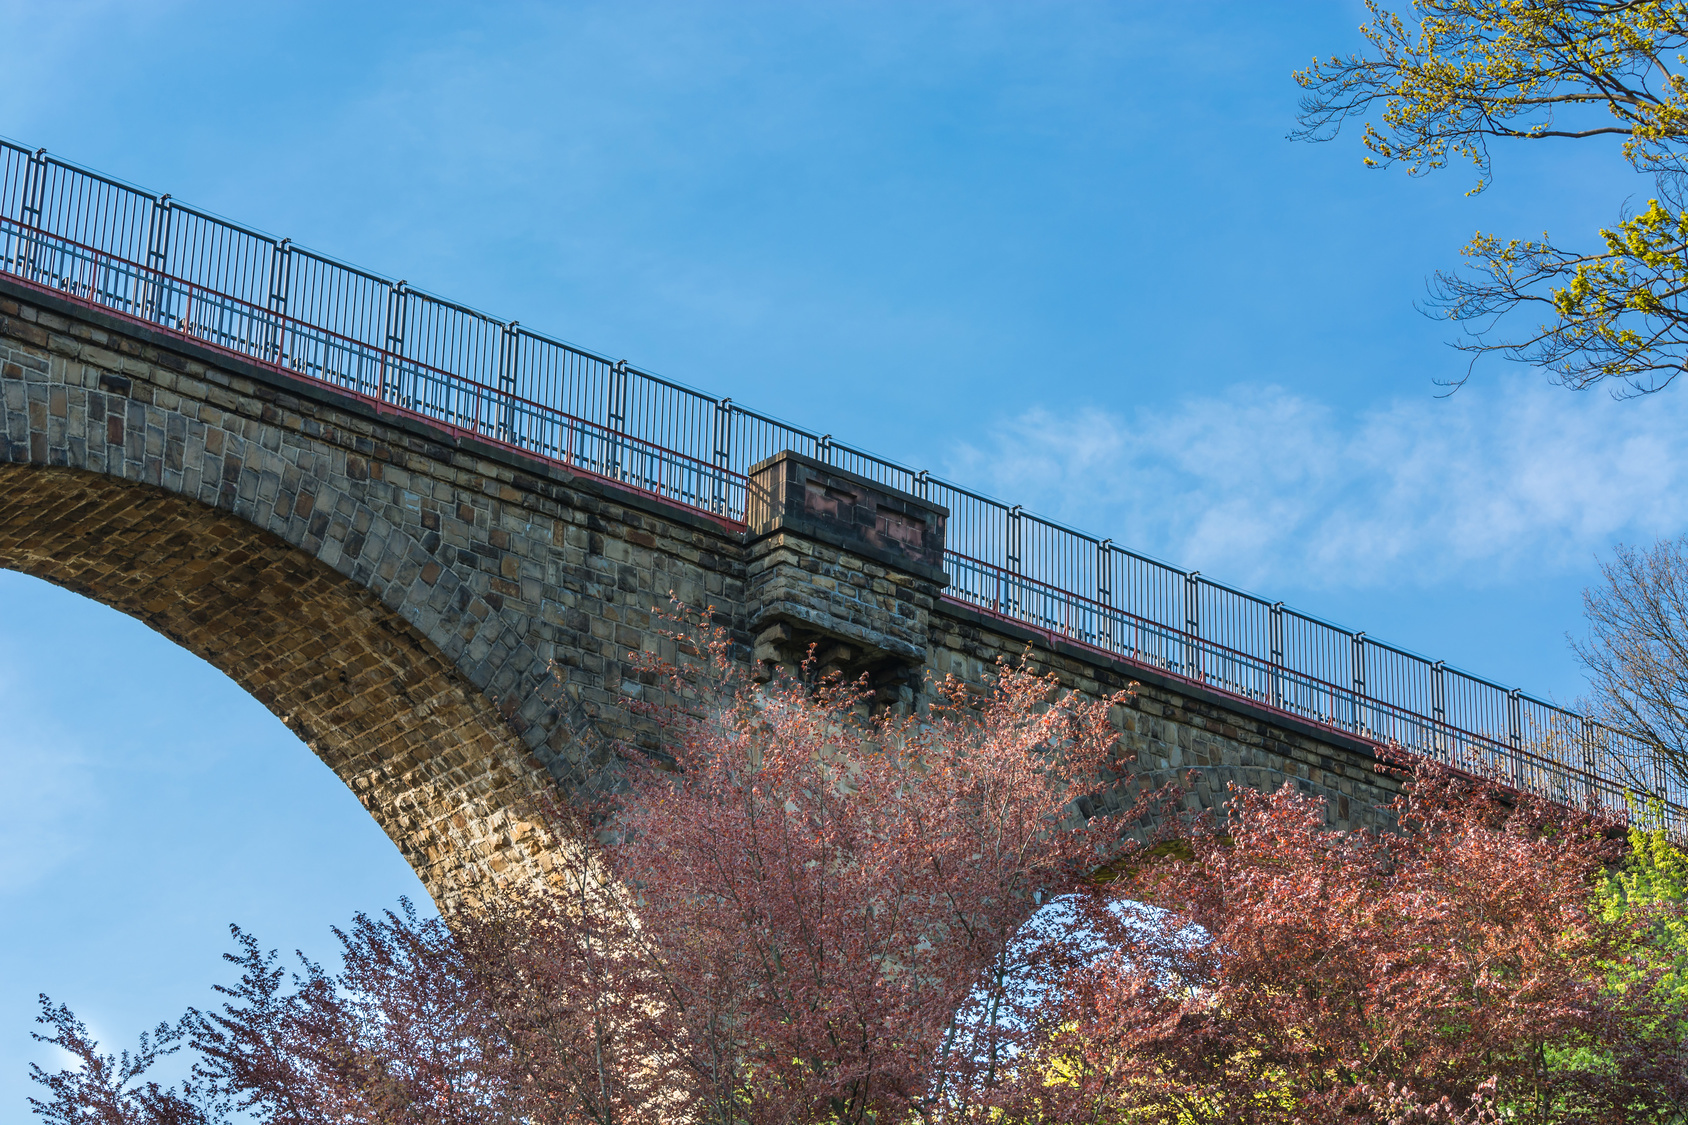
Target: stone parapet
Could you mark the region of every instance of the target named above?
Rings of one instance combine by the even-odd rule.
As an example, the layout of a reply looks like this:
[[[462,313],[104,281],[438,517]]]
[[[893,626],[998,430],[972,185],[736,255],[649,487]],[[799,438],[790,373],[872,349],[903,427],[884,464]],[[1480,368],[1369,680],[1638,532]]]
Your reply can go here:
[[[947,581],[942,567],[948,508],[792,451],[784,451],[751,467],[748,482],[747,522],[750,541],[784,531],[844,549],[881,564],[925,578],[941,588]]]
[[[755,465],[750,476],[746,564],[746,620],[753,637],[753,656],[769,674],[775,666],[796,667],[812,656],[811,673],[839,672],[852,679],[866,673],[883,702],[911,705],[919,687],[918,671],[926,661],[931,611],[944,584],[943,543],[947,508],[788,450]]]

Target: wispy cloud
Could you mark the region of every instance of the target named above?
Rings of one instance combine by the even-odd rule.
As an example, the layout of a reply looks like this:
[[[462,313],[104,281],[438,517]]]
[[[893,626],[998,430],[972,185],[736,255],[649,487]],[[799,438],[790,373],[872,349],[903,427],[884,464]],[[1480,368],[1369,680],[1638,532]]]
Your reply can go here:
[[[1678,534],[1688,527],[1688,400],[1675,391],[1632,402],[1567,391],[1513,375],[1465,389],[1447,399],[1407,398],[1352,412],[1276,387],[1239,387],[1221,396],[1193,398],[1125,413],[1044,405],[1003,421],[982,441],[956,449],[949,473],[1068,523],[1244,585],[1285,581],[1354,586],[1444,581],[1452,577],[1477,584],[1582,566],[1616,539]]]

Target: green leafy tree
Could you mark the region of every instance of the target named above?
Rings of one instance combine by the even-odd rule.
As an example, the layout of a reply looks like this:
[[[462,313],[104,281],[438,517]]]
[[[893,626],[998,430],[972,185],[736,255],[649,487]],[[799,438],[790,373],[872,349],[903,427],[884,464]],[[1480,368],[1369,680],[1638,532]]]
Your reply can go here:
[[[1669,997],[1677,1015],[1688,1012],[1688,858],[1663,830],[1644,831],[1632,829],[1629,834],[1630,851],[1624,863],[1609,875],[1602,892],[1602,915],[1609,922],[1628,921],[1635,924],[1636,942],[1632,952],[1633,966],[1620,976],[1631,977],[1638,972],[1657,976],[1659,993]]]
[[[1478,233],[1463,250],[1466,268],[1436,274],[1430,307],[1466,330],[1458,345],[1476,357],[1492,352],[1543,365],[1573,389],[1611,379],[1623,393],[1648,393],[1668,385],[1688,362],[1688,167],[1688,4],[1674,0],[1414,0],[1412,20],[1367,0],[1370,19],[1360,29],[1370,47],[1346,57],[1318,59],[1294,76],[1304,91],[1297,138],[1328,140],[1351,118],[1362,119],[1366,162],[1375,167],[1401,164],[1417,176],[1466,160],[1477,170],[1472,195],[1490,186],[1492,141],[1612,140],[1634,171],[1653,177],[1654,191],[1645,208],[1623,214],[1589,246],[1568,249],[1544,233],[1538,240]]]

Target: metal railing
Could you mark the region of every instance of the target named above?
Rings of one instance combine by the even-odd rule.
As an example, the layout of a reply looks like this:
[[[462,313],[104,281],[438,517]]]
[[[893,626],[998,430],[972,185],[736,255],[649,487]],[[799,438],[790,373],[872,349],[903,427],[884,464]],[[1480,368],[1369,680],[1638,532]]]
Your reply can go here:
[[[1656,755],[1575,713],[1117,546],[932,476],[489,315],[50,156],[0,140],[0,272],[422,419],[434,426],[564,464],[738,524],[745,516],[747,467],[782,450],[793,450],[947,506],[947,599],[1301,719],[1431,758],[1562,801],[1688,828],[1688,792]]]

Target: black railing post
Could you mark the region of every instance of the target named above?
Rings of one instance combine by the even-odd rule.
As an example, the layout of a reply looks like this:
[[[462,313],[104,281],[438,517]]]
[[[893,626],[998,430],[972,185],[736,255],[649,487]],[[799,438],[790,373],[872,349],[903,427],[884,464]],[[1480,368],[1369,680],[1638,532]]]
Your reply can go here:
[[[1523,784],[1522,730],[1521,709],[1521,689],[1513,689],[1508,694],[1509,743],[1511,748],[1513,784],[1521,788]]]
[[[1285,706],[1283,683],[1284,650],[1283,621],[1284,603],[1280,601],[1271,605],[1269,615],[1269,700],[1273,706],[1281,708]]]
[[[610,436],[606,451],[605,474],[612,479],[624,479],[622,467],[622,437],[625,433],[627,396],[629,372],[627,361],[618,359],[610,368],[606,388],[606,428]]]
[[[729,484],[731,469],[732,401],[729,397],[720,399],[716,405],[714,452],[714,462],[715,468],[713,506],[717,513],[730,515],[729,509],[731,500]]]
[[[30,230],[22,233],[23,244],[28,247],[27,255],[19,253],[19,275],[35,281],[42,267],[39,262],[39,252],[45,247],[42,236],[46,170],[46,148],[40,148],[29,156],[25,177],[20,219]]]
[[[1445,760],[1452,764],[1454,754],[1452,742],[1448,734],[1448,727],[1445,690],[1445,678],[1446,666],[1444,662],[1438,661],[1430,666],[1431,676],[1431,688],[1432,718],[1435,723],[1435,740],[1433,744],[1439,748]]]
[[[38,228],[42,228],[43,198],[45,188],[46,150],[43,146],[30,154],[28,159],[20,217],[25,224]]]
[[[167,193],[155,199],[149,226],[148,243],[145,264],[149,270],[161,273],[167,269],[171,216],[171,196]]]
[[[1596,729],[1594,723],[1586,717],[1580,717],[1581,737],[1583,754],[1585,801],[1587,807],[1590,811],[1596,807],[1597,795],[1595,782],[1597,761],[1596,754]]]
[[[404,327],[407,317],[407,281],[401,280],[387,290],[386,331],[380,374],[379,399],[404,405],[402,383],[403,375],[401,363],[404,343]]]
[[[1365,641],[1365,633],[1361,631],[1351,635],[1351,670],[1353,701],[1353,726],[1357,733],[1365,730],[1363,701],[1367,698]]]
[[[291,290],[291,239],[285,238],[273,245],[270,265],[268,309],[271,314],[270,335],[266,348],[273,362],[288,367],[286,351],[286,323],[288,296]]]
[[[144,264],[150,276],[146,286],[144,304],[140,311],[142,316],[160,323],[167,323],[169,300],[166,278],[172,211],[170,194],[165,194],[154,200],[149,223],[148,242]],[[179,323],[178,327],[185,331],[192,331],[192,325]]]
[[[1186,635],[1184,660],[1185,674],[1200,679],[1203,663],[1199,644],[1201,633],[1201,622],[1199,588],[1200,571],[1190,571],[1185,576],[1185,631]]]
[[[1022,575],[1022,545],[1021,506],[1016,505],[1006,511],[1005,518],[1005,572],[1007,576],[1003,599],[1003,613],[1015,614],[1021,611],[1019,582],[1015,581]]]
[[[1097,600],[1101,608],[1101,627],[1097,630],[1098,642],[1111,651],[1118,651],[1113,610],[1111,576],[1112,539],[1104,539],[1097,544],[1096,579]]]
[[[519,322],[514,320],[503,326],[500,337],[499,388],[504,400],[499,423],[500,438],[512,445],[521,445],[517,431],[516,395],[517,377],[517,366],[519,362]]]

